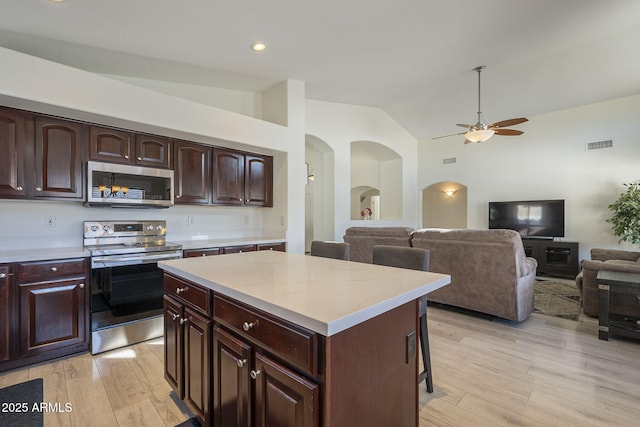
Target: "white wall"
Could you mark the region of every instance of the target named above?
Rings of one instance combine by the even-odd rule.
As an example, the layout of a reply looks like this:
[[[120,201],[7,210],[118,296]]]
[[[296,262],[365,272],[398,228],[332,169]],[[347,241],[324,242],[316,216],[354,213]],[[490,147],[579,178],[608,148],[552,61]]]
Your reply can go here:
[[[291,81],[278,85],[281,92],[274,107],[262,99],[261,109],[272,117],[286,119],[287,127],[144,88],[58,64],[6,49],[0,47],[0,63],[12,65],[0,68],[0,105],[51,114],[211,144],[224,144],[274,155],[274,209],[247,209],[236,215],[226,208],[210,207],[172,207],[165,211],[136,210],[138,217],[168,219],[179,227],[185,212],[192,212],[194,216],[203,218],[202,231],[217,230],[235,231],[240,235],[259,230],[270,234],[279,233],[288,238],[288,249],[294,252],[302,252],[304,248],[304,218],[298,214],[304,203],[304,180],[290,180],[290,176],[304,177],[304,83]],[[98,213],[73,203],[55,208],[50,202],[2,201],[0,207],[0,249],[14,248],[14,243],[3,236],[22,236],[24,241],[35,240],[42,231],[42,210],[53,211],[60,209],[61,215],[55,233],[59,241],[76,238],[81,232],[81,220]],[[110,219],[123,214],[110,211],[99,211],[103,219]],[[23,226],[18,233],[11,224],[18,221]],[[288,108],[287,113],[275,112],[280,108]],[[48,240],[40,240],[40,245],[46,244]],[[269,98],[277,98],[271,92]]]
[[[311,100],[306,100],[306,132],[326,142],[334,152],[335,220],[334,239],[341,242],[345,229],[351,226],[363,226],[362,220],[350,220],[351,192],[351,172],[350,143],[354,141],[373,141],[388,147],[400,155],[402,159],[402,193],[400,197],[402,209],[402,218],[395,220],[369,221],[367,225],[374,226],[388,226],[397,225],[415,227],[417,223],[417,165],[416,160],[417,140],[381,109]],[[386,203],[383,199],[382,204]]]
[[[594,247],[629,248],[628,244],[619,246],[605,220],[610,216],[607,207],[624,190],[622,183],[640,179],[640,144],[637,137],[640,112],[640,96],[634,96],[531,117],[529,122],[516,127],[526,133],[517,137],[494,137],[485,143],[464,145],[463,140],[458,137],[420,142],[418,160],[419,164],[418,187],[423,189],[436,182],[453,181],[468,186],[468,228],[488,228],[488,201],[551,199],[565,199],[566,221],[566,240],[580,242],[580,259],[589,258],[589,250]],[[613,139],[613,148],[586,152],[586,143]],[[442,165],[442,159],[456,157],[458,161],[453,165]]]

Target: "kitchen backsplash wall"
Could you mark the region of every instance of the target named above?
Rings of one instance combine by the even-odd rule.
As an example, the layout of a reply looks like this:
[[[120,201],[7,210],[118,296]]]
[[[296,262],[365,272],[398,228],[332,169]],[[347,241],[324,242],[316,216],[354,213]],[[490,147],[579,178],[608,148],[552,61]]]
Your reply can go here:
[[[167,220],[167,241],[253,237],[285,237],[284,221],[274,220],[273,208],[175,206],[165,209],[94,208],[86,207],[80,203],[42,201],[0,200],[0,250],[27,249],[82,246],[83,220]],[[51,222],[48,217],[53,217]]]

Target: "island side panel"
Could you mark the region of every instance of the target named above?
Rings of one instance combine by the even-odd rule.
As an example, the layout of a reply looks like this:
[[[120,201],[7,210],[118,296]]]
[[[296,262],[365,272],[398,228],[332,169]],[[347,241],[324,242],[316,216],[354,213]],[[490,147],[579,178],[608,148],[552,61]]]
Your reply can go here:
[[[326,375],[323,425],[337,427],[385,425],[414,427],[418,426],[418,343],[414,342],[414,354],[407,359],[407,336],[413,335],[413,340],[417,336],[418,320],[418,301],[412,301],[339,333],[326,338]]]

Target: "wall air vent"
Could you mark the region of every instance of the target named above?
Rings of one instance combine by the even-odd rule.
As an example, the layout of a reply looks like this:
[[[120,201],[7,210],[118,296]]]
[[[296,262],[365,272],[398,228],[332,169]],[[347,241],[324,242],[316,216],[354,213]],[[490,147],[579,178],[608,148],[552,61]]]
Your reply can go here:
[[[612,148],[613,146],[613,141],[611,140],[605,140],[603,141],[591,142],[586,144],[586,147],[587,151],[603,149],[608,148]]]
[[[456,164],[457,162],[457,158],[455,157],[451,157],[453,158],[444,158],[442,162],[443,165],[447,165]]]

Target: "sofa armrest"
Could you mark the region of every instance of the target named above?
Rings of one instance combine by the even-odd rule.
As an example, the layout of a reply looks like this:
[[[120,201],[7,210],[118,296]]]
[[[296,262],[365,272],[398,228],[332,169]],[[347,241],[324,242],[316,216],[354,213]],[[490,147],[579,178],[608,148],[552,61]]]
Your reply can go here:
[[[621,260],[619,263],[614,260],[609,261],[589,260],[585,260],[582,264],[583,270],[588,270],[599,271],[603,270],[608,271],[613,271],[635,273],[640,273],[640,263],[633,262]]]
[[[521,277],[526,276],[536,271],[538,264],[536,259],[531,257],[526,257],[525,260],[523,267],[522,265]]]
[[[593,248],[591,251],[591,260],[605,261],[608,260],[616,260],[637,261],[640,257],[640,252],[614,249]]]

